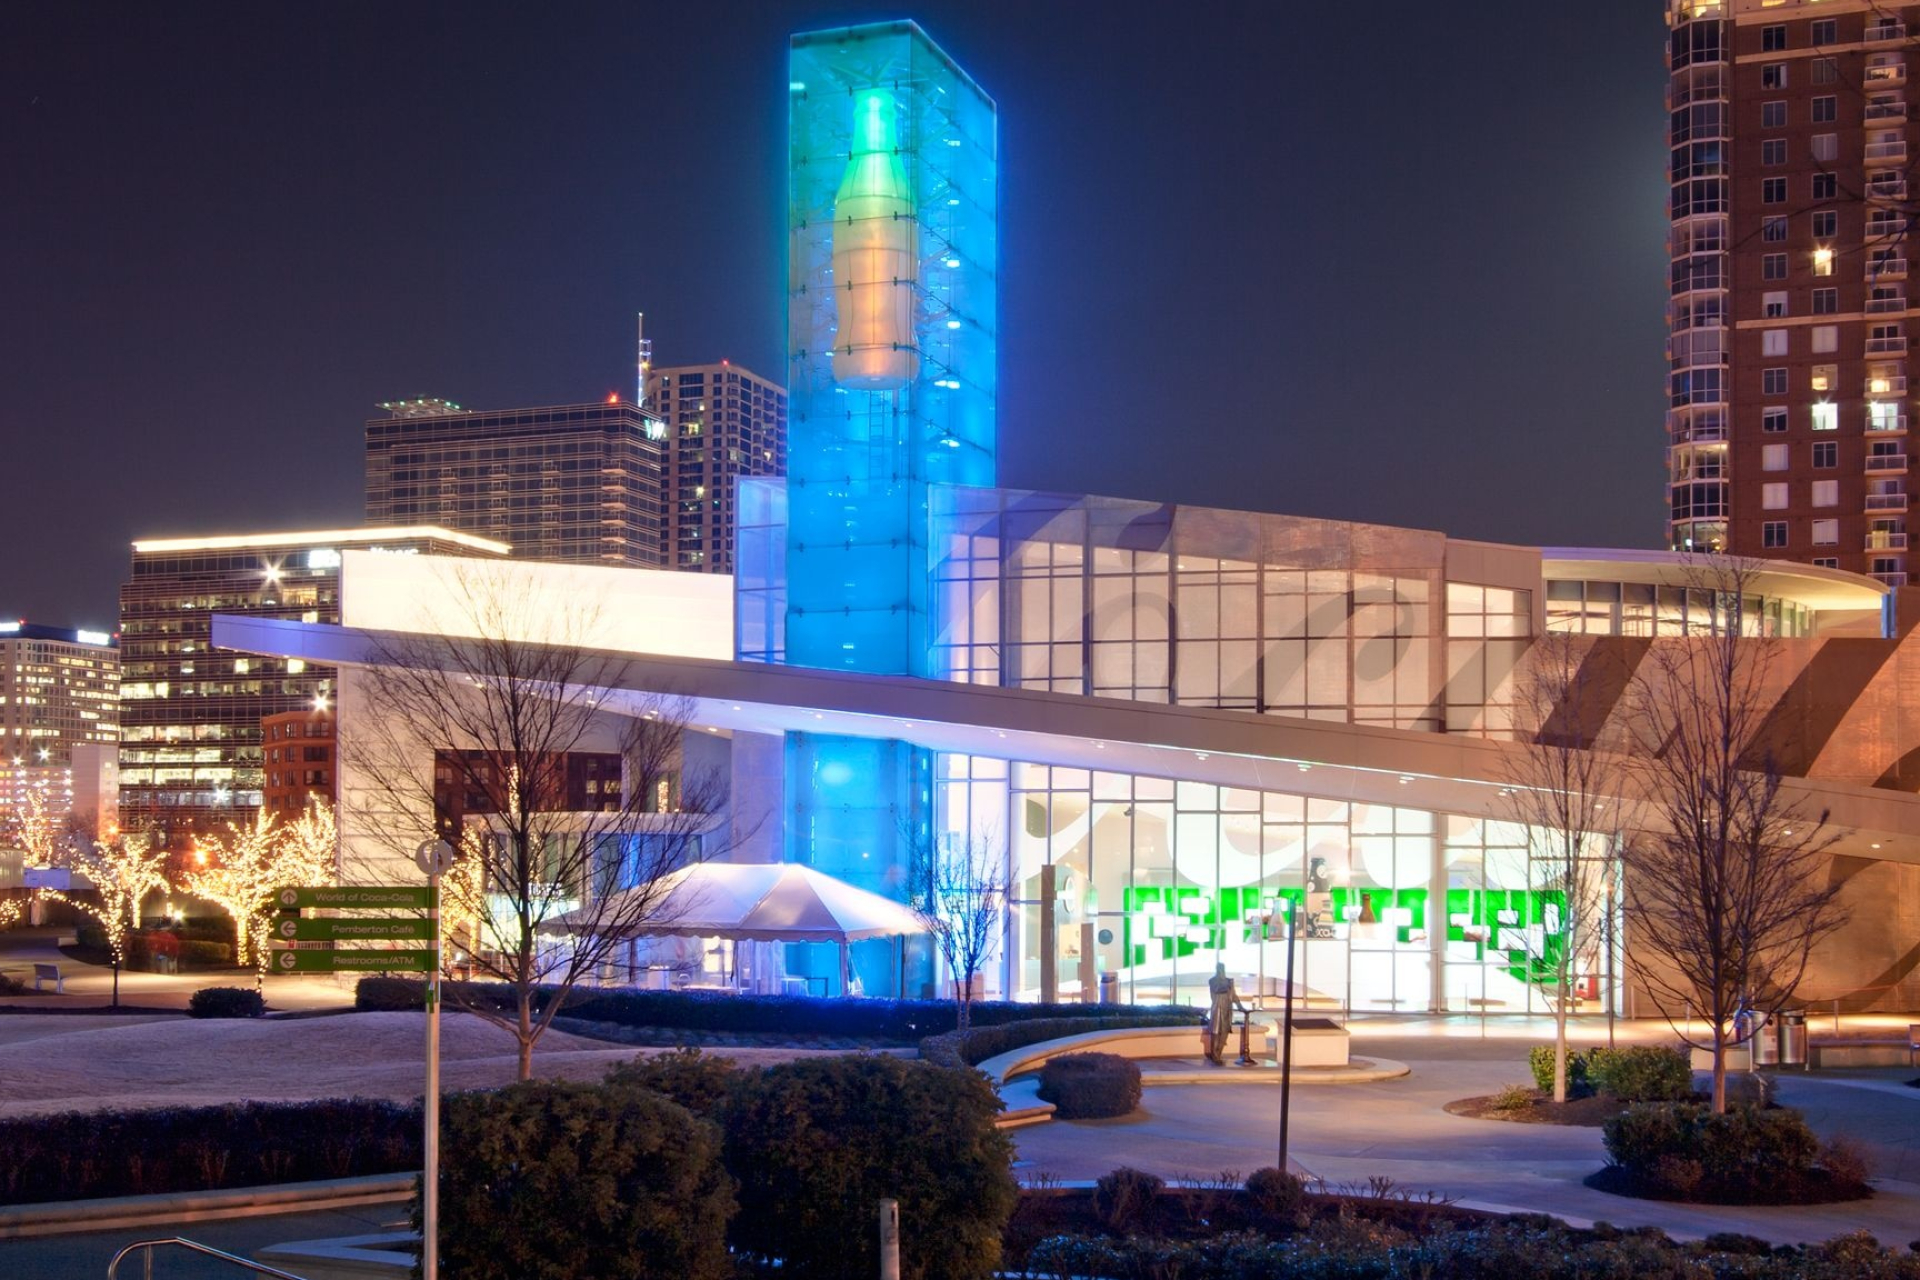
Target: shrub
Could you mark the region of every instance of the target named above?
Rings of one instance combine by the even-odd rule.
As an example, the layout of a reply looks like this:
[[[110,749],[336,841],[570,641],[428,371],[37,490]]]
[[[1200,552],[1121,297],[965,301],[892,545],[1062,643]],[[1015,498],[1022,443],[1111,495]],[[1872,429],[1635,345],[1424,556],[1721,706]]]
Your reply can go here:
[[[1051,1058],[1042,1065],[1038,1095],[1040,1099],[1055,1104],[1055,1116],[1062,1119],[1104,1118],[1128,1115],[1136,1109],[1142,1096],[1141,1073],[1137,1062],[1112,1054],[1090,1052],[1067,1054]]]
[[[1492,1110],[1502,1113],[1512,1113],[1529,1110],[1534,1106],[1539,1091],[1524,1085],[1508,1085],[1492,1096],[1490,1104]]]
[[[259,991],[248,988],[226,987],[210,987],[195,991],[190,998],[188,1015],[195,1018],[253,1018],[262,1016],[265,1010],[263,997]]]
[[[1289,1218],[1298,1213],[1305,1203],[1306,1192],[1305,1183],[1297,1176],[1276,1167],[1267,1167],[1257,1170],[1248,1177],[1245,1185],[1250,1201],[1259,1212],[1272,1217]]]
[[[448,1273],[474,1280],[511,1280],[535,1276],[597,1276],[626,1280],[662,1277],[720,1280],[731,1275],[724,1230],[734,1206],[730,1182],[721,1165],[719,1131],[662,1096],[629,1087],[558,1082],[524,1082],[504,1089],[449,1095],[442,1116],[441,1253]]]
[[[698,1048],[682,1048],[669,1052],[637,1057],[630,1062],[616,1065],[608,1072],[607,1081],[611,1085],[642,1088],[661,1094],[697,1116],[712,1119],[740,1076],[729,1059],[702,1054]]]
[[[1553,1044],[1534,1046],[1529,1053],[1529,1066],[1539,1092],[1549,1097],[1553,1096],[1556,1048]],[[1570,1045],[1567,1050],[1567,1095],[1568,1099],[1590,1096],[1594,1090],[1588,1078],[1590,1057]]]
[[[618,1025],[723,1032],[758,1032],[914,1042],[955,1029],[955,1007],[952,1001],[846,1000],[794,996],[726,995],[712,993],[596,988],[572,990],[566,998],[566,1016]],[[1081,1030],[1123,1017],[1150,1015],[1168,1019],[1169,1024],[1197,1025],[1202,1017],[1197,1010],[1087,1004],[1034,1004],[1000,1001],[973,1003],[972,1025],[982,1028],[1047,1019],[1068,1020]],[[511,1008],[512,988],[498,983],[459,983],[460,999]],[[541,988],[540,1005],[557,997],[557,988]],[[367,978],[363,982],[409,981],[417,992],[420,981]]]
[[[89,921],[84,921],[76,925],[75,930],[76,947],[82,950],[95,951],[106,951],[110,949],[108,937],[104,928],[97,923]]]
[[[223,942],[230,947],[234,944],[232,916],[220,915],[216,916],[188,916],[174,927],[174,932],[179,934],[181,942]]]
[[[0,995],[16,995],[23,994],[27,989],[25,983],[21,980],[5,974],[0,974]]]
[[[1641,1103],[1608,1120],[1603,1133],[1609,1155],[1646,1193],[1658,1197],[1696,1198],[1715,1203],[1793,1203],[1820,1197],[1815,1172],[1818,1143],[1798,1111],[1737,1107],[1717,1116],[1701,1105],[1682,1103]]]
[[[1156,1175],[1126,1166],[1122,1166],[1099,1178],[1093,1191],[1092,1202],[1096,1217],[1115,1234],[1128,1234],[1149,1212],[1165,1186],[1164,1180]]]
[[[823,1280],[877,1273],[876,1201],[887,1196],[900,1201],[902,1280],[987,1280],[999,1263],[1002,1233],[1016,1200],[1009,1139],[993,1125],[1001,1103],[980,1075],[882,1056],[815,1057],[745,1074],[723,1109],[728,1167],[739,1181],[740,1210],[732,1229],[736,1248],[763,1259],[782,1259],[781,1276]]]
[[[1859,1144],[1844,1136],[1839,1136],[1824,1144],[1819,1151],[1817,1163],[1835,1181],[1847,1186],[1864,1188],[1871,1174],[1871,1167],[1865,1151]]]
[[[373,976],[359,978],[355,990],[355,1008],[359,1011],[406,1012],[419,1011],[425,1008],[425,984],[418,980]]]
[[[422,1157],[419,1107],[375,1099],[331,1099],[297,1103],[249,1103],[208,1107],[76,1112],[0,1119],[0,1203],[15,1204],[205,1190],[418,1170]]]
[[[152,970],[156,958],[179,959],[182,944],[171,932],[160,930],[135,930],[128,935],[126,960],[129,967],[138,970]]]
[[[233,960],[233,949],[230,944],[205,940],[192,939],[181,941],[178,945],[178,954],[182,963],[190,966],[209,967],[232,965]]]
[[[1693,1074],[1688,1056],[1676,1048],[1665,1046],[1633,1046],[1619,1049],[1594,1048],[1585,1057],[1586,1075],[1594,1089],[1628,1102],[1685,1101],[1693,1097]]]

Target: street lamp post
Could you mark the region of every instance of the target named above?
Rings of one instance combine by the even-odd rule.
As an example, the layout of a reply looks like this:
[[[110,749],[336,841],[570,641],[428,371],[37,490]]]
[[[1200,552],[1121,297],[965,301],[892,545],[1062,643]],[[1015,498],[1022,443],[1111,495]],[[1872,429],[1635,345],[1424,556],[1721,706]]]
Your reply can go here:
[[[1296,914],[1291,899],[1281,899],[1286,907],[1286,922],[1287,956],[1282,1026],[1279,1044],[1281,1060],[1281,1100],[1278,1145],[1278,1169],[1283,1173],[1288,1172],[1288,1150],[1291,1080],[1291,1039],[1293,1030],[1295,989]]]

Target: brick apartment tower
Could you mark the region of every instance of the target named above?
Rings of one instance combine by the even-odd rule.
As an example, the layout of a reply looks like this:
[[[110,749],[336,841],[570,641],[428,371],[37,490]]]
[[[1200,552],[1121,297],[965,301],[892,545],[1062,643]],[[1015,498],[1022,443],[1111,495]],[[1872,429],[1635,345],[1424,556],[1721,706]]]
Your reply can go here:
[[[786,389],[726,360],[716,364],[649,369],[647,379],[647,408],[664,420],[663,565],[684,571],[731,573],[734,567],[734,481],[736,477],[786,474],[787,398]]]
[[[1869,573],[1901,586],[1909,573],[1908,344],[1916,316],[1908,297],[1910,225],[1920,202],[1909,153],[1909,64],[1919,43],[1920,6],[1845,0],[1670,0],[1670,538],[1675,549],[1714,549]]]

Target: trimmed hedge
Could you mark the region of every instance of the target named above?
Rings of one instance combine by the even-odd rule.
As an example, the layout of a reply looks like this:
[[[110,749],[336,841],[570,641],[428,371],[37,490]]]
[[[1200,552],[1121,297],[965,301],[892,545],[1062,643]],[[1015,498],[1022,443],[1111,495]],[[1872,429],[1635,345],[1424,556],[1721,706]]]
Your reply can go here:
[[[210,967],[229,966],[233,964],[233,948],[231,944],[197,939],[188,939],[178,943],[179,958],[183,964],[194,967]]]
[[[262,1017],[265,1011],[264,998],[259,991],[249,988],[225,987],[210,987],[195,991],[191,996],[187,1012],[190,1017],[220,1019]]]
[[[215,1189],[418,1170],[423,1159],[419,1107],[358,1097],[299,1103],[247,1103],[210,1107],[62,1113],[0,1120],[0,1203],[17,1204]]]
[[[612,1068],[605,1078],[610,1085],[643,1088],[662,1095],[701,1118],[716,1117],[733,1089],[749,1076],[738,1070],[730,1059],[704,1054],[697,1048],[681,1048],[639,1058]]]
[[[1706,1106],[1688,1103],[1639,1103],[1605,1122],[1603,1137],[1613,1167],[1626,1177],[1626,1192],[1652,1198],[1728,1204],[1784,1204],[1821,1202],[1870,1195],[1857,1162],[1845,1172],[1822,1169],[1818,1141],[1798,1111],[1740,1106],[1715,1116]]]
[[[659,1094],[629,1086],[527,1081],[498,1090],[449,1095],[442,1117],[441,1236],[446,1271],[467,1280],[519,1280],[523,1277],[595,1276],[616,1280],[650,1280],[655,1277],[721,1280],[732,1275],[725,1230],[734,1206],[731,1181],[722,1167],[720,1131]]]
[[[799,1280],[832,1280],[878,1274],[875,1202],[888,1196],[900,1201],[902,1280],[989,1280],[999,1264],[1004,1230],[1016,1200],[1011,1141],[993,1125],[1001,1104],[982,1076],[879,1055],[817,1057],[746,1073],[723,1107],[727,1166],[739,1182],[739,1207],[731,1232],[736,1250],[759,1260],[781,1259],[778,1275]]]
[[[1659,1231],[1603,1228],[1578,1233],[1536,1215],[1501,1222],[1437,1231],[1410,1231],[1362,1220],[1321,1224],[1299,1235],[1275,1241],[1253,1232],[1228,1232],[1194,1242],[1059,1235],[1039,1241],[1025,1260],[1026,1275],[1037,1277],[1179,1277],[1183,1280],[1241,1280],[1253,1276],[1309,1280],[1489,1280],[1523,1276],[1530,1280],[1597,1280],[1603,1276],[1645,1280],[1920,1280],[1920,1255],[1884,1249],[1865,1232],[1838,1237],[1822,1245],[1778,1248],[1769,1256],[1712,1248],[1712,1242],[1676,1244]]]
[[[627,988],[576,988],[569,993],[563,1011],[567,1017],[619,1025],[709,1031],[823,1035],[850,1039],[913,1042],[955,1029],[957,1012],[952,1001],[853,999],[661,991]],[[1039,1004],[998,1001],[973,1003],[970,1018],[976,1029],[1043,1019],[1074,1020],[1080,1027],[1122,1015],[1166,1015],[1179,1025],[1199,1023],[1197,1010],[1084,1004]],[[419,1009],[424,1003],[424,985],[420,980],[368,976],[356,988],[356,1008],[363,1010]],[[512,1008],[513,988],[502,983],[459,983],[445,986],[449,1003],[476,1003],[493,1008]],[[542,1009],[558,993],[543,987],[536,1005]]]
[[[1598,1047],[1582,1050],[1569,1046],[1567,1061],[1568,1098],[1573,1099],[1606,1093],[1628,1102],[1657,1101],[1686,1101],[1694,1096],[1690,1060],[1683,1051],[1669,1046],[1635,1046],[1613,1049]],[[1540,1092],[1551,1095],[1553,1086],[1555,1048],[1550,1044],[1533,1046],[1529,1054],[1529,1067]]]
[[[1139,1106],[1142,1088],[1139,1064],[1118,1055],[1086,1051],[1050,1058],[1042,1066],[1037,1094],[1042,1101],[1054,1103],[1057,1119],[1111,1118],[1128,1115]]]

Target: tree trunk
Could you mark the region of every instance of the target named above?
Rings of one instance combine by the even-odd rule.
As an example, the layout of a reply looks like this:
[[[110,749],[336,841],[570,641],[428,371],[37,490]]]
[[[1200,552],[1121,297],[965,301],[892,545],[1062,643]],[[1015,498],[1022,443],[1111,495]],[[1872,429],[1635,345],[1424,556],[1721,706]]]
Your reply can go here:
[[[1555,1103],[1567,1102],[1568,1088],[1567,1005],[1570,992],[1567,976],[1563,970],[1559,984],[1556,1019],[1557,1026],[1553,1093]]]
[[[517,1081],[526,1082],[532,1080],[532,1057],[535,1039],[531,1014],[531,993],[523,992],[519,1001],[517,1037],[518,1042]]]
[[[1716,1025],[1714,1033],[1711,1097],[1711,1111],[1715,1114],[1723,1114],[1726,1109],[1726,1033],[1720,1026]]]

